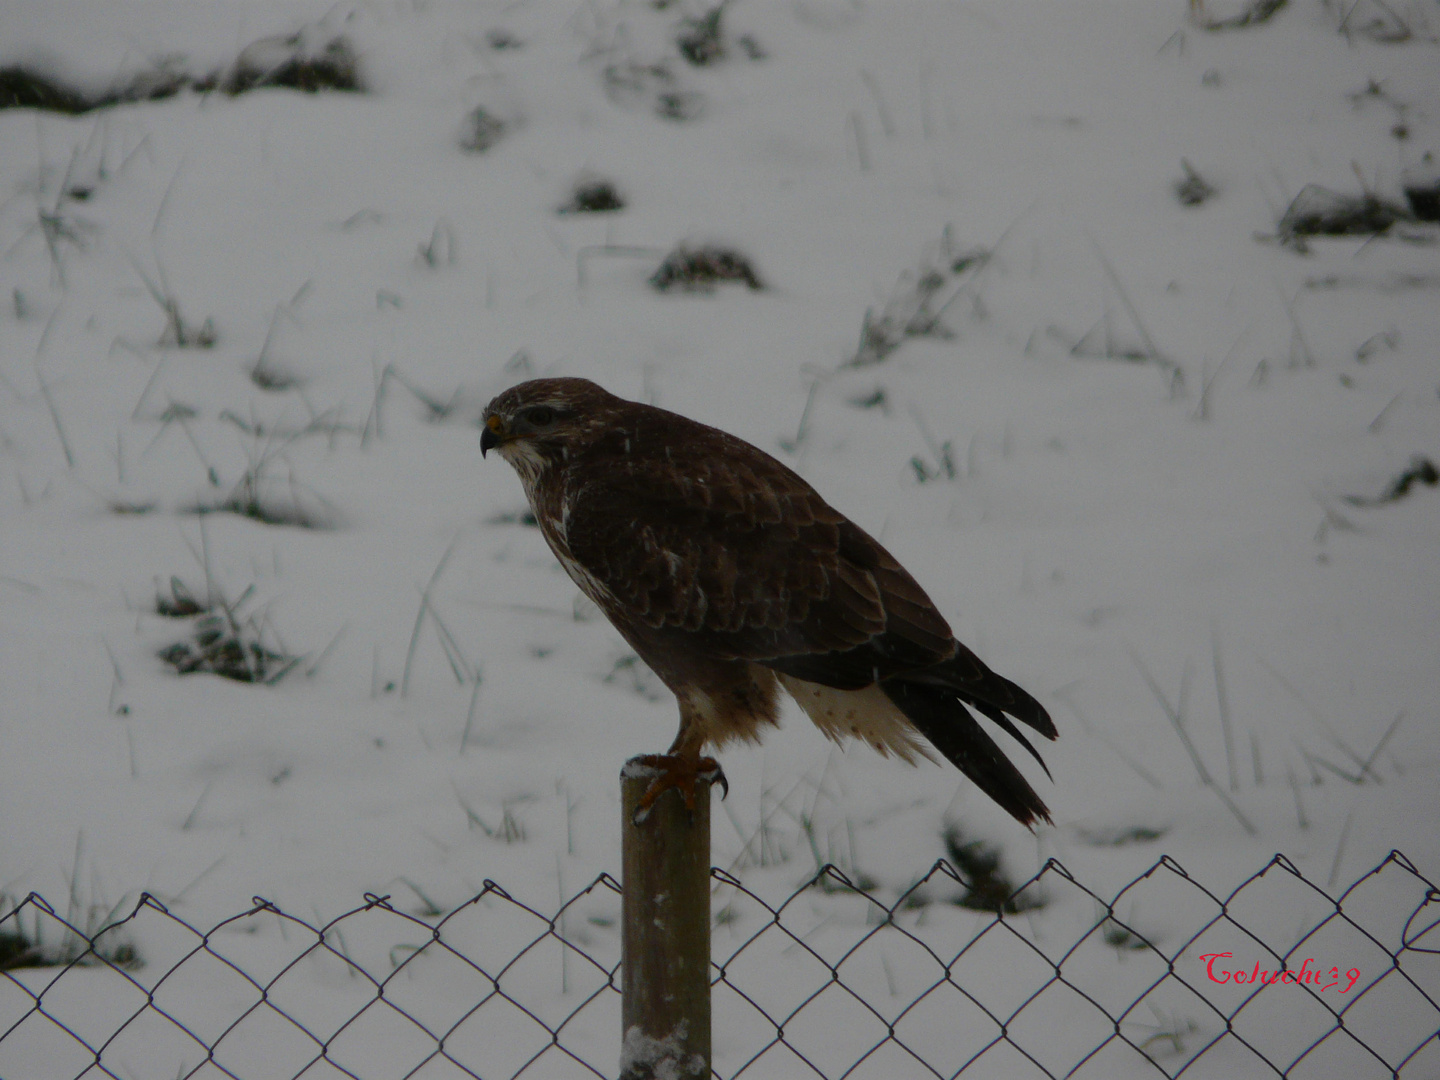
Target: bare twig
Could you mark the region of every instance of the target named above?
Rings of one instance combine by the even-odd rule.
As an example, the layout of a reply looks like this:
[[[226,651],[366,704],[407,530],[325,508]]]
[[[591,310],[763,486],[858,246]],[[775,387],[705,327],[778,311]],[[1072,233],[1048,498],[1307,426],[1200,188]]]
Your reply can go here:
[[[76,463],[75,457],[68,440],[49,386],[41,375],[37,362],[36,369],[36,376],[40,393],[45,403],[57,433],[68,467],[74,468]]]
[[[1347,814],[1337,846],[1331,870],[1327,880],[1327,888],[1333,889],[1336,883],[1354,815],[1353,807]]]
[[[1298,828],[1303,831],[1308,830],[1309,824],[1301,798],[1298,781],[1287,759],[1286,766],[1287,778],[1293,793],[1297,816]]]
[[[896,130],[893,120],[877,81],[872,73],[866,69],[861,69],[860,78],[874,99],[882,130],[886,138],[894,138]]]
[[[1292,359],[1295,346],[1298,345],[1301,358],[1305,367],[1316,367],[1315,357],[1311,351],[1294,308],[1294,300],[1286,296],[1283,288],[1277,278],[1275,285],[1288,318],[1292,326]]]
[[[330,641],[307,668],[304,673],[307,678],[313,677],[318,671],[322,663],[326,660],[348,629],[350,621],[346,620]]]
[[[1402,400],[1405,392],[1401,391],[1395,394],[1370,423],[1366,429],[1371,433],[1378,433],[1381,429],[1387,416],[1393,407]]]
[[[1398,728],[1405,716],[1405,711],[1401,710],[1395,717],[1362,766],[1362,774],[1368,772],[1374,775],[1370,767],[1374,762],[1391,737]]]
[[[1231,791],[1239,791],[1231,717],[1221,656],[1218,629],[1211,623],[1212,665],[1216,687],[1218,707],[1226,756],[1229,787]]]
[[[468,708],[466,722],[462,734],[459,752],[463,756],[466,750],[476,716],[482,681],[478,668],[472,673],[473,683],[473,689]],[[573,847],[570,853],[573,854]]]

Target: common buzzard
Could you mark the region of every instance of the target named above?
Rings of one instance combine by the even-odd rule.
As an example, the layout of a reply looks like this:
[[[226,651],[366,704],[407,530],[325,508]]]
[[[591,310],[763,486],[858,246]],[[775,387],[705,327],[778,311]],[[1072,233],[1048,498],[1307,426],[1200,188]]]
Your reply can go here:
[[[581,378],[544,378],[523,382],[498,395],[486,408],[480,449],[496,449],[517,471],[542,535],[568,574],[676,696],[680,713],[679,733],[667,754],[646,759],[662,771],[642,799],[641,815],[670,787],[678,788],[692,809],[697,775],[724,781],[718,765],[702,751],[739,739],[754,741],[777,720],[779,688],[784,688],[825,735],[838,742],[852,736],[912,764],[939,751],[1009,813],[1026,826],[1051,817],[1044,803],[970,712],[986,716],[1041,761],[1011,716],[1052,740],[1058,735],[1049,714],[1029,693],[992,671],[954,636],[942,615],[909,573],[878,542],[824,501],[808,483],[780,461],[736,437],[668,411],[622,399]]]

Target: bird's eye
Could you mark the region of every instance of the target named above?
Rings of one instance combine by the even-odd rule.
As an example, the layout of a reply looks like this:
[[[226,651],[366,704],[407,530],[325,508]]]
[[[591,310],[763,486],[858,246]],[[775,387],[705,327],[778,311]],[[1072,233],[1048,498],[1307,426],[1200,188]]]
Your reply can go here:
[[[537,406],[526,410],[524,417],[527,422],[533,426],[542,427],[553,423],[556,417],[554,409],[548,406]]]

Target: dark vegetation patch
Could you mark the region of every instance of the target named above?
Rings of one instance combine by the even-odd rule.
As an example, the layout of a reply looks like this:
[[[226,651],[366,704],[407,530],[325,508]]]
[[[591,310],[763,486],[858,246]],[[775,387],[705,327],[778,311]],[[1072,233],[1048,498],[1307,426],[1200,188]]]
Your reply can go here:
[[[492,29],[485,34],[486,44],[493,50],[498,51],[517,50],[524,47],[524,41],[505,28],[498,27]]]
[[[441,219],[436,223],[428,240],[417,245],[417,258],[424,265],[432,269],[444,266],[453,266],[457,260],[457,235],[455,229],[448,221]]]
[[[909,463],[919,484],[924,484],[932,480],[954,481],[960,473],[955,462],[953,446],[951,440],[947,440],[932,449],[934,462],[919,454],[912,455]]]
[[[1019,893],[1001,868],[1001,851],[979,839],[967,840],[958,824],[952,823],[944,829],[943,838],[949,858],[968,887],[967,893],[956,901],[959,906],[974,910],[1014,914],[1043,907],[1046,901],[1040,896],[1029,891]]]
[[[603,68],[602,80],[607,96],[617,104],[627,107],[647,107],[656,115],[666,119],[684,122],[698,120],[705,111],[704,94],[683,87],[666,60],[647,62],[627,57],[612,61]]]
[[[84,929],[78,933],[47,912],[45,922],[52,923],[60,929],[56,940],[46,940],[40,910],[32,905],[28,905],[35,918],[29,933],[21,922],[21,915],[27,905],[16,905],[6,896],[0,894],[0,906],[11,909],[0,919],[0,972],[29,968],[109,965],[127,971],[138,971],[145,966],[135,944],[120,926],[113,923],[120,905],[107,909],[94,904],[82,913],[77,911],[75,898],[64,922]]]
[[[248,472],[223,500],[210,504],[197,504],[191,512],[202,515],[212,513],[230,513],[267,525],[293,527],[316,530],[328,530],[336,527],[338,515],[328,503],[293,479],[287,484],[253,472]]]
[[[691,247],[682,243],[666,256],[648,281],[657,291],[712,292],[722,283],[741,283],[753,290],[761,290],[765,287],[748,258],[734,249],[713,245]]]
[[[685,122],[696,120],[703,114],[705,105],[704,96],[697,91],[678,90],[671,92],[661,93],[656,97],[654,108],[656,115],[664,119]]]
[[[487,524],[498,525],[520,525],[525,527],[538,528],[538,521],[532,511],[526,509],[522,511],[514,511],[498,513],[487,519]]]
[[[1412,213],[1417,220],[1432,222],[1440,222],[1440,179],[1426,186],[1407,186],[1403,189]]]
[[[861,409],[879,409],[884,413],[888,414],[890,406],[888,391],[882,386],[877,386],[874,390],[866,394],[860,394],[847,398],[847,403],[853,407]]]
[[[0,109],[29,108],[71,115],[79,115],[93,110],[121,104],[168,99],[190,86],[199,89],[213,88],[215,75],[206,80],[197,80],[175,67],[167,59],[152,69],[132,75],[128,81],[97,94],[66,83],[57,76],[51,76],[23,63],[0,68]]]
[[[129,256],[130,262],[144,283],[147,291],[164,315],[165,326],[156,342],[157,348],[205,349],[212,348],[219,339],[213,318],[208,317],[198,326],[184,319],[178,297],[170,285],[163,267],[157,263],[158,280],[152,278],[135,257]]]
[[[0,108],[31,108],[74,115],[99,106],[77,90],[23,65],[0,68]]]
[[[338,35],[318,43],[313,33],[304,31],[287,36],[261,39],[243,49],[229,68],[197,76],[182,69],[180,57],[165,57],[150,68],[133,74],[97,94],[22,63],[0,68],[0,109],[28,108],[74,115],[124,104],[169,99],[184,90],[207,92],[217,89],[232,96],[265,87],[282,87],[313,93],[324,90],[362,93],[365,89],[357,54],[347,38]]]
[[[700,16],[688,16],[682,20],[674,41],[681,56],[692,65],[702,67],[724,60],[732,54],[731,37],[726,32],[724,19],[730,0],[722,0]],[[765,59],[766,51],[752,34],[742,34],[732,39],[749,60]]]
[[[599,176],[584,175],[576,180],[569,200],[557,209],[561,215],[569,214],[617,212],[625,207],[626,201],[613,181]]]
[[[0,928],[0,972],[30,965],[33,946],[25,936],[17,931],[7,926]]]
[[[163,590],[157,588],[155,610],[158,615],[168,618],[188,618],[207,613],[213,609],[213,602],[207,599],[204,603],[197,599],[180,578],[172,576],[170,580],[170,593],[168,597]]]
[[[1363,496],[1355,495],[1345,496],[1345,501],[1356,506],[1379,506],[1399,501],[1411,494],[1417,484],[1433,487],[1440,483],[1440,471],[1431,459],[1423,455],[1414,455],[1406,468],[1394,478],[1379,496]]]
[[[1433,153],[1427,150],[1416,167],[1405,170],[1402,174],[1402,188],[1414,216],[1417,220],[1431,222],[1440,221],[1440,169],[1436,168]]]
[[[158,508],[158,504],[152,501],[134,502],[117,499],[112,499],[107,504],[109,511],[119,516],[142,516],[155,512]]]
[[[266,87],[282,87],[313,93],[325,90],[361,93],[364,89],[358,57],[348,39],[338,35],[319,44],[311,33],[301,31],[288,36],[262,39],[248,46],[241,52],[221,83],[221,89],[232,96]]]
[[[1182,157],[1181,164],[1184,176],[1174,182],[1173,189],[1177,198],[1182,205],[1187,207],[1203,205],[1218,193],[1217,189],[1195,170],[1189,161]]]
[[[468,153],[483,153],[494,147],[508,132],[512,124],[481,106],[477,106],[467,116],[462,127],[459,142],[460,148]]]
[[[722,0],[702,16],[684,18],[675,42],[683,58],[695,66],[706,66],[724,58],[727,52],[723,29],[723,16],[729,0]]]
[[[968,291],[970,279],[990,260],[990,252],[980,248],[959,249],[955,246],[947,229],[936,250],[925,258],[916,269],[904,271],[881,311],[866,310],[856,353],[843,366],[862,367],[882,362],[909,338],[919,337],[951,338],[953,333],[943,320],[946,311]]]
[[[181,314],[178,302],[171,296],[161,302],[166,318],[165,328],[157,341],[157,348],[206,349],[213,348],[219,338],[213,319],[209,316],[198,326],[185,322]]]
[[[1315,183],[1303,187],[1286,209],[1277,226],[1277,240],[1301,253],[1308,253],[1308,241],[1317,237],[1372,236],[1385,235],[1395,224],[1411,219],[1406,209],[1369,191],[1356,195],[1332,191]]]
[[[1153,944],[1113,918],[1107,918],[1103,924],[1102,939],[1107,946],[1118,951],[1140,952],[1155,949]]]
[[[156,655],[179,674],[208,673],[243,682],[274,684],[295,668],[304,657],[289,654],[279,642],[272,644],[273,632],[264,613],[240,616],[240,610],[253,594],[254,586],[247,589],[233,604],[212,589],[201,600],[177,578],[171,577],[169,596],[157,589],[156,613],[169,618],[193,620],[189,638],[160,649]]]
[[[1289,0],[1250,0],[1241,11],[1232,16],[1221,18],[1210,18],[1204,14],[1203,1],[1198,3],[1192,2],[1192,11],[1199,26],[1208,31],[1219,31],[1248,28],[1266,23],[1287,6]]]
[[[1417,39],[1434,41],[1417,8],[1402,14],[1402,6],[1386,0],[1352,0],[1352,2],[1339,4],[1337,9],[1344,12],[1337,30],[1351,42],[1358,36],[1380,44],[1402,44]],[[1422,20],[1412,24],[1411,20],[1418,17]]]
[[[280,365],[263,358],[249,369],[249,377],[253,385],[262,390],[277,393],[300,388],[304,381],[297,375]]]
[[[330,503],[295,476],[284,456],[285,447],[303,435],[322,434],[335,430],[322,417],[296,432],[284,436],[273,430],[262,435],[259,424],[247,424],[231,412],[228,417],[237,427],[256,438],[257,445],[241,478],[224,497],[214,501],[201,501],[189,507],[189,512],[201,515],[212,513],[232,513],[263,524],[321,530],[335,529],[341,522],[341,515]],[[207,464],[211,487],[220,487],[217,469]],[[278,461],[287,465],[287,476],[279,476],[275,467]]]
[[[1169,831],[1169,827],[1130,826],[1122,828],[1108,829],[1082,829],[1079,833],[1079,838],[1086,844],[1099,847],[1123,847],[1138,843],[1151,843],[1163,838]]]

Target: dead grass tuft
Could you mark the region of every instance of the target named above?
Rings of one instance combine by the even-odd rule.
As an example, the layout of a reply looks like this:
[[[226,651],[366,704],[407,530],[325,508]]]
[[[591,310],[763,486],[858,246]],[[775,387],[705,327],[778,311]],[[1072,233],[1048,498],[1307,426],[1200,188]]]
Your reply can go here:
[[[0,109],[29,108],[72,115],[84,113],[98,106],[79,90],[23,65],[13,65],[0,69]]]
[[[666,256],[648,281],[657,291],[712,292],[722,283],[742,283],[754,291],[766,288],[748,258],[736,250],[716,245],[692,247],[682,243]]]
[[[687,122],[699,119],[705,111],[705,100],[702,93],[683,87],[666,60],[648,62],[630,57],[620,57],[606,65],[601,75],[606,95],[618,105],[626,107],[648,106],[654,114],[665,119]]]
[[[1310,184],[1302,188],[1286,209],[1277,225],[1276,237],[1280,243],[1302,253],[1308,253],[1310,240],[1317,237],[1363,236],[1372,237],[1386,234],[1397,223],[1410,220],[1410,214],[1403,208],[1369,191],[1354,195],[1332,191],[1316,184]]]
[[[1014,914],[1043,907],[1045,903],[1044,897],[1030,891],[1016,894],[1016,888],[1001,868],[1001,851],[980,839],[966,839],[958,823],[951,822],[945,829],[942,835],[949,858],[968,886],[967,893],[955,902],[960,906],[973,910]]]
[[[1269,21],[1288,5],[1288,0],[1251,0],[1236,14],[1228,17],[1214,18],[1207,16],[1204,10],[1203,0],[1191,0],[1190,8],[1193,21],[1201,28],[1208,31],[1221,31],[1247,28],[1263,24]]]
[[[1432,152],[1427,151],[1417,166],[1407,169],[1402,175],[1402,188],[1414,216],[1418,221],[1435,222],[1440,221],[1440,170],[1436,166]]]
[[[1349,495],[1344,497],[1344,501],[1352,505],[1364,507],[1378,506],[1399,501],[1410,495],[1418,484],[1433,487],[1440,485],[1440,470],[1430,458],[1417,454],[1412,457],[1408,466],[1393,479],[1381,494],[1373,496]]]
[[[1174,182],[1173,189],[1178,200],[1184,206],[1190,207],[1202,205],[1218,194],[1218,189],[1197,172],[1189,161],[1182,157],[1181,164],[1184,176]]]
[[[253,594],[254,588],[249,586],[233,605],[212,588],[202,602],[177,578],[171,577],[169,597],[157,590],[156,613],[169,618],[193,620],[190,638],[159,649],[156,656],[180,674],[207,673],[238,681],[273,685],[296,667],[304,657],[289,654],[280,643],[271,644],[274,633],[264,613],[241,616],[240,610]]]
[[[459,140],[460,147],[464,152],[477,154],[486,152],[500,142],[510,129],[510,123],[481,106],[477,106],[467,116],[463,124]]]
[[[118,105],[168,99],[187,89],[203,93],[218,89],[232,96],[267,87],[282,87],[314,93],[324,90],[363,92],[365,88],[356,51],[346,37],[337,35],[324,40],[312,27],[291,35],[262,38],[243,49],[228,70],[211,72],[198,76],[184,70],[182,56],[168,55],[97,94],[21,63],[0,68],[0,109],[25,108],[75,115]]]
[[[557,209],[558,213],[564,215],[572,214],[617,212],[625,208],[626,201],[613,181],[603,177],[585,174],[576,179],[569,200]]]
[[[989,262],[992,252],[981,248],[960,248],[956,246],[947,227],[940,240],[922,259],[916,268],[903,273],[880,311],[867,310],[862,325],[859,344],[855,353],[843,366],[862,367],[880,363],[911,337],[949,338],[954,335],[943,320],[944,313],[960,298],[968,293],[975,274]]]
[[[723,16],[729,0],[722,0],[702,16],[685,18],[682,22],[680,31],[676,38],[676,44],[683,58],[694,66],[707,66],[725,58],[727,51],[723,30]]]
[[[307,30],[290,35],[260,39],[243,49],[221,82],[220,89],[232,96],[262,88],[281,87],[312,93],[327,90],[357,93],[365,90],[360,68],[359,59],[348,39],[343,36],[335,36],[323,41],[312,31]]]

